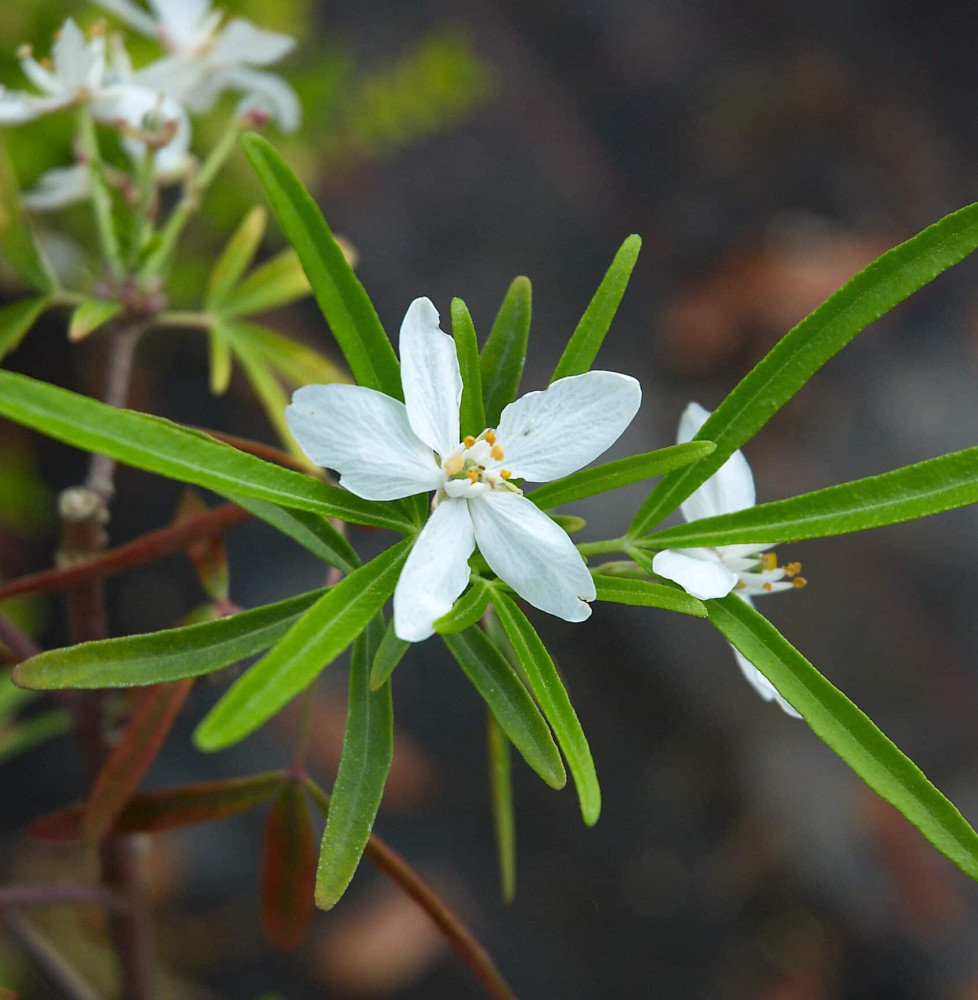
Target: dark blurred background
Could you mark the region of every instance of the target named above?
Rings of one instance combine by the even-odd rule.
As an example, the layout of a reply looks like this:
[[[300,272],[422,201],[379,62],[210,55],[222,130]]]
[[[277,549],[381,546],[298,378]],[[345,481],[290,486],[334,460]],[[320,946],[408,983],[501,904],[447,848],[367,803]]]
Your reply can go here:
[[[526,273],[534,284],[534,323],[523,389],[541,388],[622,238],[637,231],[645,246],[599,364],[640,378],[646,401],[615,455],[667,445],[689,399],[712,408],[791,325],[878,253],[975,197],[978,151],[974,5],[944,2],[694,2],[469,0],[404,4],[363,1],[321,5],[295,59],[340,44],[366,70],[392,61],[433,32],[453,31],[480,64],[478,93],[454,119],[372,157],[337,158],[310,180],[332,225],[358,248],[360,275],[391,332],[414,296],[430,295],[446,319],[452,295],[464,297],[483,336],[512,277]],[[727,644],[706,625],[660,612],[603,605],[580,627],[533,616],[556,656],[591,742],[606,798],[598,827],[583,827],[572,790],[555,795],[517,763],[518,895],[510,908],[500,903],[485,777],[484,720],[479,700],[436,641],[412,649],[394,679],[398,739],[395,769],[377,828],[466,915],[520,996],[540,1000],[617,997],[704,1000],[978,999],[978,891],[800,724],[759,699],[741,678]],[[972,821],[978,820],[978,617],[978,518],[967,509],[909,525],[780,549],[803,563],[808,589],[766,599],[759,608],[927,772]],[[255,901],[262,817],[156,838],[149,848],[161,949],[173,997],[394,998],[405,1000],[466,1000],[484,995],[421,914],[367,866],[295,957],[278,957],[260,940]],[[978,394],[975,264],[967,261],[866,332],[832,362],[746,448],[763,501],[898,467],[975,443]],[[207,396],[205,346],[191,334],[148,340],[133,405],[185,421],[275,440],[244,383],[219,402]],[[67,738],[7,763],[2,770],[4,878],[70,872],[83,856],[30,847],[19,826],[77,796],[81,780]],[[148,781],[153,786],[279,766],[288,749],[288,718],[220,756],[201,758],[188,742],[193,723],[224,688],[204,684]],[[233,599],[249,607],[320,583],[316,561],[253,524],[229,537]],[[113,630],[119,634],[168,626],[201,599],[189,567],[176,558],[111,583]],[[13,367],[95,393],[101,355],[95,340],[69,353],[53,320],[14,354]],[[112,534],[116,543],[166,522],[179,496],[176,485],[123,469]],[[322,677],[313,765],[327,782],[335,768],[344,711],[343,670]],[[592,539],[620,533],[644,494],[635,487],[580,505]],[[7,439],[34,454],[52,490],[77,481],[84,465],[76,453],[5,429]],[[40,530],[5,556],[6,576],[45,566],[55,541]],[[332,352],[314,304],[276,316],[280,328]],[[51,914],[48,928],[84,956],[96,948],[73,915]],[[64,641],[58,601],[47,605],[46,641]]]

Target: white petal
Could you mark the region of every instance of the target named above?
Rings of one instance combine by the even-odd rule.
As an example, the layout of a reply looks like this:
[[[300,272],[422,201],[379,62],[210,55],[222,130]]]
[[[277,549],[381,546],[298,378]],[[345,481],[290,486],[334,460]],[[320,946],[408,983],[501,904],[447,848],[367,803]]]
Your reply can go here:
[[[439,314],[429,299],[424,297],[413,300],[401,325],[399,344],[402,382],[408,415],[413,430],[422,440],[443,457],[455,450],[459,443],[459,407],[462,391],[462,382],[454,340],[439,329]]]
[[[432,622],[448,612],[469,581],[470,575],[468,560],[475,546],[472,522],[466,500],[450,499],[441,502],[425,525],[406,561],[393,596],[394,628],[399,639],[411,642],[422,641],[433,634]]]
[[[23,73],[36,88],[46,94],[61,97],[65,97],[65,89],[62,82],[55,73],[41,64],[31,55],[20,59],[20,66]]]
[[[740,450],[734,452],[718,471],[681,504],[682,515],[689,522],[712,516],[735,512],[755,505],[755,489],[751,469]],[[711,413],[693,401],[686,409],[681,419],[676,443],[685,443],[693,439]]]
[[[97,37],[90,44],[85,35],[72,19],[68,18],[64,23],[52,48],[52,58],[55,74],[60,84],[69,92],[73,93],[83,86],[92,87],[97,86],[104,72],[105,62],[105,37]]]
[[[139,33],[151,37],[156,34],[157,26],[153,18],[143,9],[129,0],[94,0],[97,4],[117,17]]]
[[[223,65],[268,65],[281,59],[296,46],[296,39],[287,35],[263,29],[242,18],[235,18],[222,29],[215,41],[211,55],[216,64]]]
[[[469,508],[474,525],[479,550],[493,571],[533,606],[568,621],[582,621],[590,616],[591,608],[587,602],[596,599],[595,585],[583,559],[566,533],[533,503],[519,494],[497,491],[489,491],[469,501]]]
[[[680,550],[664,550],[655,555],[652,565],[653,571],[658,575],[679,584],[689,594],[701,600],[723,597],[730,593],[738,581],[737,575],[717,560],[709,557],[705,550],[686,550],[690,553],[696,552],[704,555],[694,555]]]
[[[548,481],[576,471],[596,458],[613,444],[632,420],[641,403],[641,387],[634,378],[613,372],[594,371],[561,379],[544,390],[529,393],[507,406],[502,412],[497,430],[498,440],[505,452],[504,466],[513,472],[513,476],[536,482]]]
[[[206,86],[207,72],[206,64],[182,54],[172,54],[159,59],[137,71],[132,78],[132,82],[155,92],[162,92],[172,97],[194,112],[209,109],[220,90],[220,86]]]
[[[768,679],[735,648],[731,645],[736,660],[745,678],[765,701],[775,701],[785,713],[794,718],[801,718],[800,714],[780,695]]]
[[[65,168],[55,168],[47,171],[40,176],[34,189],[23,194],[23,203],[28,209],[34,211],[45,211],[54,210],[87,199],[90,195],[90,171],[87,164],[76,164]]]
[[[285,412],[286,420],[293,435],[305,454],[316,464],[340,472],[340,484],[364,499],[383,500],[396,499],[438,488],[445,478],[432,453],[411,431],[404,404],[382,393],[364,387],[337,384],[306,386],[297,390]]]
[[[222,79],[221,85],[244,93],[247,100],[271,116],[281,129],[286,132],[294,132],[299,126],[302,119],[302,108],[295,90],[288,82],[276,74],[241,67],[237,67],[225,73]],[[239,107],[239,114],[243,111]]]
[[[39,114],[36,102],[28,95],[21,92],[4,91],[0,89],[0,125],[18,125],[35,119]]]
[[[163,42],[170,47],[181,48],[204,44],[217,26],[220,20],[220,12],[210,13],[210,0],[150,0],[150,5],[155,13],[162,29]]]

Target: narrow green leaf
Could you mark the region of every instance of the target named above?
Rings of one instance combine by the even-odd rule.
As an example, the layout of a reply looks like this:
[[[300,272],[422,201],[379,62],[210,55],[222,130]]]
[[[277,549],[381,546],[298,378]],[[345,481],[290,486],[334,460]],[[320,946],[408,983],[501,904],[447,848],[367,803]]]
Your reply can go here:
[[[318,907],[327,910],[335,906],[346,890],[358,866],[375,821],[393,756],[393,715],[390,682],[371,692],[369,684],[371,665],[381,639],[381,623],[375,620],[358,637],[354,644],[350,670],[347,718],[340,761],[330,803],[321,849],[316,879],[315,899]]]
[[[516,878],[515,831],[515,814],[512,785],[510,743],[495,717],[487,707],[487,741],[490,789],[494,830],[496,841],[502,896],[505,903],[510,904],[515,896]]]
[[[318,590],[216,620],[145,634],[90,642],[44,652],[20,663],[14,670],[14,680],[21,687],[39,690],[122,688],[143,686],[203,675],[233,664],[271,647],[326,591]]]
[[[232,501],[291,538],[327,563],[349,573],[360,565],[359,557],[346,538],[337,531],[327,519],[320,515],[302,510],[290,509],[248,497],[232,496]]]
[[[44,297],[17,300],[0,308],[0,360],[15,350],[40,316],[50,304],[50,300]]]
[[[393,671],[413,643],[398,638],[394,630],[393,617],[387,625],[374,657],[370,675],[370,684],[371,690],[377,690],[387,681]]]
[[[17,756],[29,749],[44,743],[71,730],[74,722],[71,713],[64,709],[57,708],[0,727],[0,763]]]
[[[622,577],[602,575],[599,570],[593,574],[597,593],[596,600],[636,606],[657,607],[698,617],[707,617],[707,609],[703,603],[679,589],[659,583]]]
[[[473,322],[467,306],[461,298],[453,298],[451,305],[452,327],[463,384],[463,389],[460,407],[460,428],[462,436],[480,434],[486,427],[478,341]]]
[[[543,509],[547,509],[632,484],[692,463],[708,455],[716,448],[710,441],[696,441],[667,447],[650,452],[620,459],[580,471],[550,482],[527,493],[527,497]]]
[[[312,289],[301,262],[295,251],[289,248],[273,256],[253,270],[234,290],[233,294],[221,306],[221,315],[231,318],[265,312],[291,303],[312,294]]]
[[[559,361],[551,381],[588,372],[610,327],[627,286],[642,244],[641,238],[633,234],[624,241],[568,343]]]
[[[551,657],[536,631],[516,603],[506,593],[496,592],[493,596],[493,606],[520,663],[532,691],[554,733],[558,744],[566,760],[577,789],[583,819],[589,827],[600,817],[601,793],[587,740]]]
[[[57,281],[39,249],[29,222],[24,213],[15,172],[8,156],[4,139],[0,135],[0,250],[4,256],[30,285],[43,292],[50,293],[56,289]]]
[[[978,502],[978,447],[972,447],[882,474],[853,481],[783,500],[752,507],[737,513],[701,519],[669,529],[649,537],[649,543],[662,548],[707,546],[748,542],[770,543],[840,535],[919,518]]]
[[[669,475],[657,484],[632,521],[630,536],[645,534],[720,468],[733,453],[747,441],[829,360],[863,329],[978,248],[978,202],[949,215],[907,241],[891,249],[859,273],[783,337],[713,412],[695,437],[716,442],[717,448],[710,456]]]
[[[557,524],[569,535],[576,534],[586,527],[586,520],[578,516],[572,515],[557,514],[548,512],[551,519]]]
[[[314,914],[313,887],[316,869],[316,847],[306,795],[302,786],[297,781],[289,781],[283,787],[268,816],[263,844],[261,886],[261,917],[263,933],[268,941],[283,951],[293,952],[301,945]]]
[[[445,635],[462,631],[478,623],[489,604],[494,589],[492,585],[480,578],[475,578],[468,589],[455,603],[452,609],[434,622],[435,632]]]
[[[98,299],[85,299],[72,313],[68,331],[68,340],[73,343],[79,342],[120,314],[124,310],[121,302]]]
[[[205,434],[154,416],[115,408],[75,393],[17,373],[0,370],[0,415],[82,449],[107,455],[125,463],[181,481],[208,488],[223,495],[238,494],[359,523],[402,531],[413,530],[411,524],[387,504],[362,500],[353,494],[239,451]]]
[[[262,358],[293,386],[299,386],[311,383],[349,382],[349,377],[335,364],[316,350],[266,328],[252,323],[235,322],[222,324],[227,336],[238,346],[245,345],[255,354]]]
[[[872,788],[912,822],[934,846],[973,879],[978,880],[978,835],[950,802],[877,726],[811,665],[763,616],[734,594],[707,602],[711,622],[775,687],[802,716],[816,734]]]
[[[399,365],[393,349],[367,293],[351,268],[315,202],[282,158],[264,138],[254,133],[241,138],[244,150],[264,187],[280,225],[299,256],[320,307],[357,382],[364,386],[382,391],[396,398],[402,398]]]
[[[465,631],[443,636],[444,641],[461,667],[491,710],[507,736],[533,770],[551,787],[558,789],[566,784],[566,775],[560,756],[548,727],[524,686],[503,655],[479,627],[471,627]]]
[[[215,322],[210,329],[208,338],[209,352],[209,383],[211,392],[215,395],[223,395],[229,387],[232,375],[233,362],[230,342],[222,325]]]
[[[247,213],[222,250],[208,278],[205,299],[205,309],[210,312],[223,312],[223,307],[253,259],[264,235],[267,222],[267,212],[262,206],[255,206]]]
[[[275,376],[267,359],[251,349],[248,344],[237,341],[232,341],[230,331],[225,328],[224,334],[232,344],[232,351],[241,365],[271,425],[280,439],[291,453],[296,454],[296,445],[285,418],[285,409],[289,402],[289,398],[281,383]]]
[[[495,426],[498,422],[502,409],[516,397],[524,364],[531,321],[532,303],[531,285],[529,279],[521,276],[516,278],[510,286],[483,347],[480,361],[486,426]]]
[[[405,539],[355,571],[325,593],[291,628],[281,641],[264,657],[239,678],[198,727],[194,737],[198,747],[206,751],[220,750],[242,739],[264,723],[300,692],[356,638],[392,594],[413,539]]]
[[[15,686],[12,682],[10,672],[4,672],[0,681],[0,723],[12,717],[19,711],[21,707],[40,697],[38,693]]]

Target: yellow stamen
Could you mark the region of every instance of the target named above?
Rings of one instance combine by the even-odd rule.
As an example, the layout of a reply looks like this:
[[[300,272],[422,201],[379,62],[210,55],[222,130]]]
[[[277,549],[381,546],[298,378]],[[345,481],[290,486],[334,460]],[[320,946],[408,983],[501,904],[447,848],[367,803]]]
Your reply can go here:
[[[505,480],[510,479],[512,475],[511,471],[503,468],[500,472],[500,476]]]
[[[17,58],[21,60],[31,58],[33,54],[33,47],[29,44],[22,44],[16,51]]]
[[[763,584],[763,589],[768,592],[771,592],[773,589],[773,585],[769,582]]]
[[[768,571],[774,571],[777,567],[777,558],[776,554],[772,552],[768,552],[763,554],[760,559],[760,563],[763,570]]]
[[[470,448],[476,443],[476,438],[470,435],[468,435],[462,440],[466,448]]]
[[[496,444],[491,448],[490,455],[494,460],[499,461],[506,457],[503,449],[500,445]]]
[[[802,569],[801,563],[796,561],[788,564],[784,567],[786,575],[790,578],[795,577]]]
[[[485,434],[485,439],[489,445],[494,445],[496,442],[496,435],[494,431],[490,430]]]
[[[473,482],[478,481],[479,477],[479,472],[473,469],[466,473],[467,478]]]
[[[443,464],[443,469],[448,476],[453,476],[459,473],[462,469],[464,465],[463,456],[456,454],[447,458]]]
[[[39,60],[39,65],[43,68],[49,71],[53,70],[53,60],[49,57],[45,57]]]
[[[800,576],[796,576],[793,580],[793,586],[797,589],[801,589],[807,585],[807,580]]]

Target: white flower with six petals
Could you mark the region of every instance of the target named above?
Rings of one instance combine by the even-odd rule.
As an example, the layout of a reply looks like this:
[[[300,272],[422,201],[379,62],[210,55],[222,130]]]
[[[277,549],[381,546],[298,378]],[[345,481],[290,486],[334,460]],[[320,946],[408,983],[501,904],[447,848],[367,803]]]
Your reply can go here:
[[[773,554],[767,552],[773,545],[747,543],[712,547],[662,550],[653,558],[652,568],[656,574],[680,585],[688,593],[702,600],[724,597],[733,592],[749,603],[752,596],[804,587],[805,580],[797,575],[801,567],[797,562],[779,566]],[[756,503],[754,480],[749,465],[738,449],[720,469],[681,504],[681,511],[687,522],[747,509]],[[787,703],[768,680],[738,650],[733,649],[737,661],[746,679],[765,700],[776,701],[787,714],[798,717],[798,713]],[[711,414],[694,401],[685,409],[679,425],[677,444],[691,441]]]
[[[437,490],[432,512],[405,563],[393,597],[395,633],[404,641],[422,641],[433,634],[433,622],[449,611],[470,580],[469,559],[476,546],[494,573],[533,606],[571,622],[587,619],[596,591],[590,572],[568,535],[513,484],[518,480],[541,482],[571,474],[601,455],[621,435],[640,407],[640,383],[628,376],[600,370],[560,379],[542,391],[528,393],[505,408],[496,427],[460,441],[459,408],[462,382],[454,340],[440,330],[438,314],[430,300],[420,297],[410,305],[400,330],[401,373],[405,402],[366,387],[346,385],[305,386],[296,392],[285,416],[296,440],[311,461],[340,473],[340,484],[365,500],[391,500]]]

